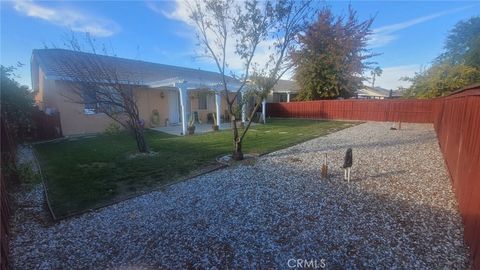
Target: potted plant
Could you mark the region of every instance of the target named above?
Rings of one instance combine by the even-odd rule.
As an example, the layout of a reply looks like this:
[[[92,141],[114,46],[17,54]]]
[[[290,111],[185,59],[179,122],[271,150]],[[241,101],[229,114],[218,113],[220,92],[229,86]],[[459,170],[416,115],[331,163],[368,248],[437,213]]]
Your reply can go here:
[[[160,115],[158,111],[159,110],[154,109],[152,112],[151,121],[151,126],[156,127],[158,127],[160,124]]]
[[[213,131],[219,131],[219,127],[217,121],[217,117],[216,113],[213,113],[213,123],[212,127]]]
[[[195,121],[193,115],[191,115],[188,123],[188,127],[187,129],[188,131],[188,135],[193,135],[195,131]]]

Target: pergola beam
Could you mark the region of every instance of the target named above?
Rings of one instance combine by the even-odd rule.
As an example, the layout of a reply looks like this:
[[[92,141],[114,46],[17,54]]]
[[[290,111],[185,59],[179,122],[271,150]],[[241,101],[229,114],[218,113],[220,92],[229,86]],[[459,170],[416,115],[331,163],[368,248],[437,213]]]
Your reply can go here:
[[[222,84],[214,81],[205,81],[196,79],[190,80],[175,77],[151,83],[149,85],[150,88],[154,88],[173,87],[178,89],[180,98],[180,106],[182,126],[182,134],[185,135],[187,134],[189,112],[190,108],[189,103],[188,94],[190,90],[203,89],[207,89],[215,92],[215,105],[217,125],[221,125],[221,93],[224,89]],[[230,83],[228,91],[231,92],[235,92],[241,84]],[[245,121],[245,106],[242,106],[242,121]]]

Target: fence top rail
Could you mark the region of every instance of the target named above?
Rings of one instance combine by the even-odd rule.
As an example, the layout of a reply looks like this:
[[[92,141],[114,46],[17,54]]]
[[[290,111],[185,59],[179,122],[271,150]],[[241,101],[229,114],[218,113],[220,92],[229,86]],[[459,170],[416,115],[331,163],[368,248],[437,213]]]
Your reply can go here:
[[[472,85],[454,92],[446,96],[436,98],[433,100],[444,99],[449,99],[462,97],[467,96],[480,96],[480,83],[478,84]]]
[[[300,101],[280,102],[270,102],[268,103],[278,104],[280,103],[285,104],[306,103],[310,103],[329,102],[372,102],[370,103],[379,102],[406,102],[404,101],[413,102],[428,102],[432,99],[408,99],[404,98],[386,99],[357,99],[351,98],[353,99],[328,99],[316,100]]]

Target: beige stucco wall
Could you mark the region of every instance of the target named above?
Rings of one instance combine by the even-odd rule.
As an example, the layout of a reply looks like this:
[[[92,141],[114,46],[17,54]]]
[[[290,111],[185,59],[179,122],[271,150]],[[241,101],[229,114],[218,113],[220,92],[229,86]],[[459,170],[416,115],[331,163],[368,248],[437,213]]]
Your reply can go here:
[[[194,113],[198,111],[199,119],[202,123],[206,123],[208,118],[208,113],[216,113],[215,94],[211,91],[203,91],[204,92],[208,92],[207,99],[207,109],[203,110],[199,109],[199,102],[198,95],[201,91],[192,91],[189,93],[190,105],[190,112]],[[228,115],[227,111],[228,107],[224,93],[221,93],[221,108],[220,110],[222,119],[225,119],[225,116]],[[232,92],[229,95],[231,99],[235,96]]]
[[[72,92],[73,84],[69,82],[49,80],[44,79],[43,71],[39,70],[39,90],[35,98],[38,103],[44,105],[42,109],[48,108],[53,108],[59,111],[63,135],[66,136],[105,132],[106,127],[115,122],[103,113],[88,115],[84,113],[84,105],[72,102],[72,100],[79,100]],[[169,91],[179,91],[175,89],[154,89],[140,88],[135,90],[135,95],[140,116],[145,122],[146,127],[152,127],[152,114],[153,110],[158,110],[159,114],[159,126],[164,126],[166,120],[169,116],[170,106],[179,106],[174,104],[169,104]],[[207,97],[207,110],[198,110],[198,100],[197,91],[190,92],[189,100],[191,113],[197,111],[200,119],[203,123],[207,123],[207,114],[212,113],[216,111],[215,102],[215,96],[212,91]],[[225,115],[227,104],[223,92],[221,98],[221,113],[222,119]],[[233,98],[233,93],[229,95]]]
[[[114,121],[104,114],[100,113],[91,115],[86,115],[84,112],[84,105],[72,102],[79,99],[72,92],[73,87],[71,83],[59,81],[45,80],[44,88],[45,94],[45,105],[48,107],[57,109],[60,113],[60,117],[62,130],[64,136],[95,133],[103,132]]]
[[[140,118],[144,120],[146,127],[153,127],[154,125],[152,121],[153,110],[158,110],[159,114],[159,119],[160,121],[158,126],[165,126],[165,121],[169,116],[169,107],[168,90],[152,89],[148,89],[142,88],[136,90],[135,95],[137,99],[137,105],[139,110]]]
[[[191,91],[189,94],[190,107],[189,109],[191,113],[197,112],[199,117],[199,119],[202,123],[206,123],[208,118],[207,114],[216,112],[215,101],[215,97],[214,92],[204,91]],[[198,95],[202,93],[207,93],[207,108],[205,109],[199,109],[199,100]]]
[[[114,121],[103,113],[88,115],[84,113],[84,105],[70,102],[65,95],[75,98],[76,97],[70,94],[72,87],[71,83],[58,81],[51,81],[47,80],[44,86],[47,89],[45,97],[47,106],[55,108],[60,112],[60,116],[63,134],[66,135],[73,135],[95,133],[104,132],[107,127]],[[168,118],[168,96],[166,92],[153,89],[135,89],[135,96],[139,112],[140,118],[144,120],[146,127],[152,127],[151,118],[152,120],[152,113],[154,109],[158,110],[160,117],[160,121],[159,125],[163,126],[166,118]],[[51,88],[55,91],[50,91]]]
[[[44,110],[45,108],[45,95],[44,91],[45,87],[44,86],[45,82],[45,78],[43,70],[40,67],[38,70],[38,78],[34,78],[38,84],[38,88],[36,87],[38,91],[36,93],[34,99],[36,104],[39,108],[40,110]]]

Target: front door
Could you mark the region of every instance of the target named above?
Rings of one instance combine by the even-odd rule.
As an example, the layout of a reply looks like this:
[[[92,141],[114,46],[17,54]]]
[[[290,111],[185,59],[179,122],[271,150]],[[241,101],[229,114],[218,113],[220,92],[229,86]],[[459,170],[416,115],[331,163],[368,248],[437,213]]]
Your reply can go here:
[[[169,105],[169,120],[170,124],[178,124],[180,121],[180,117],[179,112],[180,108],[179,103],[179,92],[177,91],[169,91],[168,101]]]

